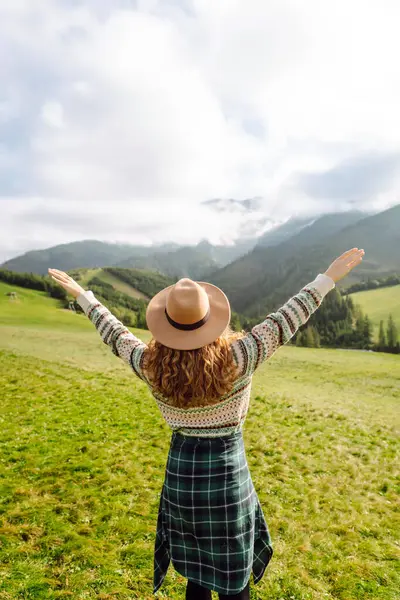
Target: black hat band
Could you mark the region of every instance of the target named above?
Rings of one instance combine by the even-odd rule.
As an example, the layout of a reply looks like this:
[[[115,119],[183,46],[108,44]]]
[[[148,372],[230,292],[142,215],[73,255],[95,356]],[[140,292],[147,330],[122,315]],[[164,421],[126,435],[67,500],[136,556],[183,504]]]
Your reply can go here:
[[[204,325],[208,321],[210,314],[210,309],[209,307],[206,314],[203,318],[196,322],[191,324],[185,324],[179,323],[173,320],[168,314],[165,308],[165,314],[169,323],[175,328],[179,330],[186,331],[192,331],[197,329]]]

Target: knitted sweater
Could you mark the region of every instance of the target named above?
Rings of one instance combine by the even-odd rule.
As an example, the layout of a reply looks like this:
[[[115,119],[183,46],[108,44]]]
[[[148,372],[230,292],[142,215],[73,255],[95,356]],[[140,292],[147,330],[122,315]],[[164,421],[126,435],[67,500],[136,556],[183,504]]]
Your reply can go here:
[[[231,434],[241,429],[245,420],[249,405],[252,377],[257,368],[274,354],[278,348],[287,343],[301,326],[305,324],[320,305],[325,295],[335,287],[335,282],[326,274],[319,274],[316,279],[308,284],[276,311],[267,315],[265,319],[242,338],[234,341],[231,346],[234,359],[238,367],[238,376],[231,392],[221,397],[220,401],[210,406],[182,408],[171,406],[164,397],[154,391],[142,370],[143,353],[147,345],[135,336],[103,305],[97,300],[92,291],[88,290],[81,294],[76,299],[86,315],[95,326],[104,343],[108,345],[114,354],[128,364],[135,374],[147,384],[164,418],[171,429],[190,436],[217,437]]]

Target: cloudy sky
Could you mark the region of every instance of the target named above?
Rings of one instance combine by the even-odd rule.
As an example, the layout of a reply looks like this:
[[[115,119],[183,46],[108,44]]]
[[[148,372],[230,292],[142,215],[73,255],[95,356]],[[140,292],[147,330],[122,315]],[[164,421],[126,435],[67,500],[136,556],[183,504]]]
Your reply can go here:
[[[85,238],[145,244],[169,240],[192,244],[203,238],[223,243],[296,215],[357,209],[377,212],[400,202],[400,68],[399,0],[118,0],[0,0],[0,262],[26,251]]]

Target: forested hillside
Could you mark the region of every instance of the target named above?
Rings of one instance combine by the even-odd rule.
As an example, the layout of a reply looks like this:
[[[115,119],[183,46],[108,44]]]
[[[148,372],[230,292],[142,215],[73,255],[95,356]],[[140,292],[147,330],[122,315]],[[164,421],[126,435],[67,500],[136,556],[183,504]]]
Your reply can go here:
[[[226,265],[252,249],[256,242],[256,238],[239,240],[231,246],[214,245],[204,241],[192,246],[183,246],[173,243],[166,243],[149,246],[137,246],[126,244],[113,244],[92,240],[87,240],[60,245],[43,250],[31,251],[2,263],[0,267],[17,272],[30,272],[45,275],[49,267],[57,268],[68,272],[72,269],[113,267],[152,270],[173,278],[188,277],[195,279],[203,279],[211,272]]]
[[[363,263],[337,286],[341,289],[365,279],[391,275],[400,272],[400,204],[386,211],[364,218],[339,230],[327,236],[327,217],[318,220],[311,226],[301,230],[298,234],[283,243],[265,248],[258,246],[252,252],[213,274],[210,278],[211,282],[222,288],[229,297],[235,310],[246,315],[258,317],[275,308],[313,279],[319,273],[325,271],[334,259],[348,249],[354,247],[364,248],[366,253]],[[321,228],[324,233],[324,241],[321,241]],[[337,221],[333,215],[333,222]]]
[[[91,289],[97,298],[111,310],[115,316],[128,326],[146,328],[145,316],[148,296],[144,298],[138,298],[133,285],[124,292],[117,289],[104,278],[104,270],[79,269],[68,272],[84,289]],[[52,280],[48,275],[44,276],[31,273],[17,273],[0,268],[0,280],[13,285],[24,288],[44,291],[50,296],[59,299],[62,307],[71,308],[72,297],[61,287]],[[120,279],[131,284],[135,283],[145,293],[151,296],[173,282],[167,278],[154,273],[136,272],[132,270],[131,274],[128,269],[119,269],[118,274],[124,278]],[[74,308],[77,312],[82,311],[80,307],[75,301]],[[117,278],[117,273],[112,274]]]
[[[376,294],[375,302],[370,301],[366,311],[365,303],[356,304],[353,299],[360,294],[342,296],[337,288],[329,293],[318,310],[304,327],[292,338],[292,342],[300,346],[319,347],[338,347],[372,349],[397,353],[400,349],[398,339],[400,316],[398,309],[400,297],[393,303],[379,301],[378,295],[390,290],[392,301],[395,294],[400,295],[400,286],[393,286],[368,292],[361,292],[361,294]],[[69,273],[86,289],[91,289],[97,298],[104,304],[128,327],[146,328],[146,309],[148,298],[174,282],[165,277],[149,272],[113,268],[109,269],[80,269]],[[61,306],[81,312],[80,306],[59,286],[53,282],[50,278],[29,273],[23,275],[0,269],[0,280],[15,285],[17,291],[20,287],[43,291],[50,296],[59,299]],[[267,316],[249,318],[232,311],[231,327],[236,330],[244,329],[248,331]],[[115,283],[121,281],[125,286],[124,291],[118,290]],[[142,289],[143,297],[137,297],[138,288]],[[113,285],[107,280],[108,276],[112,277]],[[393,306],[395,310],[389,310]],[[368,316],[372,313],[372,319]],[[378,337],[378,325],[380,330]]]
[[[104,282],[112,284],[114,288],[127,294],[135,298],[140,298],[148,300],[159,291],[165,287],[173,284],[174,280],[160,273],[146,270],[111,267],[106,267],[102,269],[72,269],[67,272],[84,287],[89,287],[94,276]],[[120,283],[125,284],[120,287]]]
[[[374,289],[352,293],[350,297],[354,303],[358,304],[363,311],[369,315],[373,327],[374,337],[377,340],[379,336],[380,325],[383,320],[383,328],[386,330],[389,317],[391,315],[400,332],[400,284],[383,287],[378,287]]]
[[[223,267],[252,249],[255,245],[256,239],[244,239],[230,246],[214,245],[204,240],[195,246],[185,246],[168,251],[162,250],[147,256],[133,256],[128,259],[119,262],[117,266],[133,268],[150,269],[166,275],[174,279],[178,279],[184,277],[189,277],[195,280],[206,280],[212,272],[219,268]]]
[[[107,243],[95,240],[82,240],[82,241],[67,243],[41,250],[29,251],[22,255],[9,260],[2,264],[0,267],[18,272],[30,272],[43,275],[47,274],[48,267],[66,271],[84,267],[89,268],[111,266],[137,253],[143,252],[143,248],[127,244],[115,244]],[[146,251],[152,252],[151,247]],[[154,251],[160,248],[155,247]]]
[[[309,246],[325,240],[329,236],[339,232],[346,227],[355,223],[368,216],[360,211],[349,211],[342,213],[332,213],[317,217],[303,219],[297,218],[292,218],[284,224],[278,227],[268,231],[258,240],[257,246],[267,247],[276,246],[287,241],[296,235],[296,244],[300,247]]]
[[[66,301],[67,297],[67,292],[56,283],[49,277],[45,277],[31,273],[18,273],[4,269],[0,269],[0,281],[23,288],[47,292],[46,293],[51,297]]]

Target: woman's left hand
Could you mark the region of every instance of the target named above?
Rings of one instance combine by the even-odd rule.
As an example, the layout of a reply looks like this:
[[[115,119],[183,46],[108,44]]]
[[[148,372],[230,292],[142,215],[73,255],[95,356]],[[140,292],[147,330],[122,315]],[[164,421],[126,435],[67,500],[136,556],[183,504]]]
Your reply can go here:
[[[53,269],[49,268],[48,271],[51,277],[62,287],[70,294],[75,298],[86,291],[73,279],[66,273],[57,269]]]

